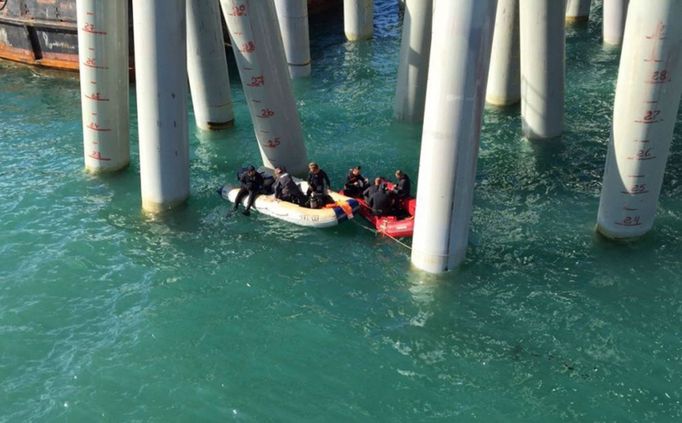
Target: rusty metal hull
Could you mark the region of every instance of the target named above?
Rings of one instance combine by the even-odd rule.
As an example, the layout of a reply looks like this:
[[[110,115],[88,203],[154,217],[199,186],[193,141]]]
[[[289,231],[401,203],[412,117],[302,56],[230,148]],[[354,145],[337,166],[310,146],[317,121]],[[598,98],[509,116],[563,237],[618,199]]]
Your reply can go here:
[[[76,25],[76,0],[0,0],[0,58],[45,67],[68,70],[78,70],[77,32]]]

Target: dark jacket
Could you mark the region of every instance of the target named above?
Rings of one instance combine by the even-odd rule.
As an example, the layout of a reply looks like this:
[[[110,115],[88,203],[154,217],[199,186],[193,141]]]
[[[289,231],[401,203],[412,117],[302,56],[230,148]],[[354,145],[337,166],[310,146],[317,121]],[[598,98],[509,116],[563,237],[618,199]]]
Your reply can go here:
[[[304,196],[299,187],[291,177],[288,173],[283,173],[278,177],[273,186],[275,198],[289,200],[287,199]]]
[[[364,190],[368,184],[368,180],[362,174],[354,175],[351,168],[348,173],[346,177],[345,188],[356,187]]]
[[[253,191],[257,192],[263,187],[264,179],[260,173],[256,172],[252,175],[249,175],[249,172],[244,172],[240,179],[240,187],[249,191]]]
[[[369,199],[368,204],[372,209],[373,213],[378,216],[382,216],[390,214],[392,210],[392,198],[389,192],[383,189],[377,189]]]
[[[402,199],[410,197],[411,187],[411,182],[408,176],[404,174],[398,181],[395,185],[393,189],[393,193],[400,199]]]
[[[372,185],[365,189],[362,194],[366,202],[369,203],[370,198],[380,189],[384,189],[383,184],[381,185]]]
[[[325,172],[321,169],[316,173],[310,172],[308,176],[308,182],[309,186],[312,191],[320,193],[324,192],[325,188],[331,185],[329,178]]]

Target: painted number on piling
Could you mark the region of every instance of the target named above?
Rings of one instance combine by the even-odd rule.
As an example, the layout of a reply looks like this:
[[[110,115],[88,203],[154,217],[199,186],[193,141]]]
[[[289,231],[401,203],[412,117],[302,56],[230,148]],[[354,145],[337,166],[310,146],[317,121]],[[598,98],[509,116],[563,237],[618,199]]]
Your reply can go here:
[[[622,226],[629,226],[627,227],[637,226],[641,225],[640,218],[640,216],[627,216],[621,221],[615,223]]]
[[[87,128],[97,132],[108,132],[112,130],[108,128],[103,128],[98,125],[98,124],[94,122],[90,122],[87,126]]]
[[[105,31],[98,31],[95,25],[91,23],[85,23],[82,28],[83,32],[99,35],[105,35],[108,33]]]
[[[668,82],[672,81],[667,70],[655,70],[657,71],[653,71],[650,82],[652,83],[659,84]]]
[[[659,122],[655,119],[657,119],[661,112],[660,110],[650,110],[645,113],[645,114],[643,118],[644,122],[649,123]]]
[[[253,41],[249,41],[245,43],[239,48],[239,52],[246,53],[251,53],[255,52],[256,48],[256,47]]]
[[[280,139],[279,137],[275,137],[277,138],[267,140],[266,144],[264,146],[268,148],[275,148],[281,144]]]
[[[230,16],[246,16],[247,14],[247,8],[245,4],[242,4],[238,5],[234,5],[230,14]]]
[[[251,87],[259,87],[264,85],[265,83],[264,76],[262,75],[257,75],[259,76],[255,76],[251,77],[251,80],[247,85]]]
[[[110,161],[111,159],[112,158],[103,157],[99,151],[93,151],[88,155],[89,157],[99,161]]]
[[[262,108],[261,111],[260,115],[258,115],[258,117],[263,118],[269,118],[275,115],[275,114],[271,109],[267,108]]]
[[[89,95],[85,95],[85,97],[91,100],[101,102],[106,102],[110,100],[101,95],[99,91],[95,93]]]
[[[656,158],[656,156],[654,156],[652,152],[652,148],[642,148],[637,151],[635,155],[627,157],[628,160],[635,160],[640,161],[651,160]],[[644,175],[640,176],[643,177]]]
[[[622,191],[623,194],[627,194],[634,195],[644,194],[649,192],[647,189],[646,184],[634,184],[629,187],[624,191]]]
[[[103,65],[98,65],[98,64],[95,58],[87,58],[83,64],[84,66],[97,69],[104,69],[104,70],[108,69],[108,67]]]

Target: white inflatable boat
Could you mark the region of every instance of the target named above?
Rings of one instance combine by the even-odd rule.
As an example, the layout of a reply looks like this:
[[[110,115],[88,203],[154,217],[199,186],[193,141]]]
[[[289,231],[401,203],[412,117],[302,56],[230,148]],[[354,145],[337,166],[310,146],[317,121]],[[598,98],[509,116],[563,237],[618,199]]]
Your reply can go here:
[[[256,197],[252,209],[264,214],[301,226],[321,228],[334,226],[353,217],[359,210],[359,202],[355,199],[333,192],[328,193],[334,201],[323,208],[313,209],[302,207],[292,203],[275,199],[274,194],[270,195],[261,194]],[[239,189],[229,185],[224,185],[219,192],[224,199],[234,203]],[[302,191],[306,192],[308,187],[306,181],[297,181]],[[246,206],[248,199],[247,195],[242,201],[242,205]]]

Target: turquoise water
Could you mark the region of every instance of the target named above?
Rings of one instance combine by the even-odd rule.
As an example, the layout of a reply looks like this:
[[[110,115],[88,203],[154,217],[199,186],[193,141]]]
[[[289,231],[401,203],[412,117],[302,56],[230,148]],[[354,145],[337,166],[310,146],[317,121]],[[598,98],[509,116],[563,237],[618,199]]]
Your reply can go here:
[[[233,169],[260,159],[236,74],[232,71],[237,127],[215,136],[191,132],[191,197],[185,208],[153,220],[141,213],[137,128],[131,128],[133,164],[121,174],[96,178],[83,172],[78,80],[71,78],[39,75],[28,69],[0,64],[0,422],[333,421],[535,421],[672,422],[682,420],[682,292],[680,283],[682,218],[682,133],[676,131],[654,231],[636,244],[616,245],[598,239],[594,232],[619,53],[601,48],[599,21],[568,31],[566,132],[560,141],[533,144],[521,139],[519,110],[486,110],[478,169],[474,214],[467,258],[460,270],[437,278],[410,269],[408,249],[350,223],[326,231],[293,227],[257,214],[224,218],[228,207],[214,189],[233,178]],[[389,174],[398,166],[417,176],[420,128],[394,123],[391,117],[400,28],[395,6],[379,1],[377,32],[372,43],[346,44],[339,20],[325,19],[312,25],[314,77],[295,86],[311,159],[320,162],[338,186],[349,166],[362,162],[370,175]]]

